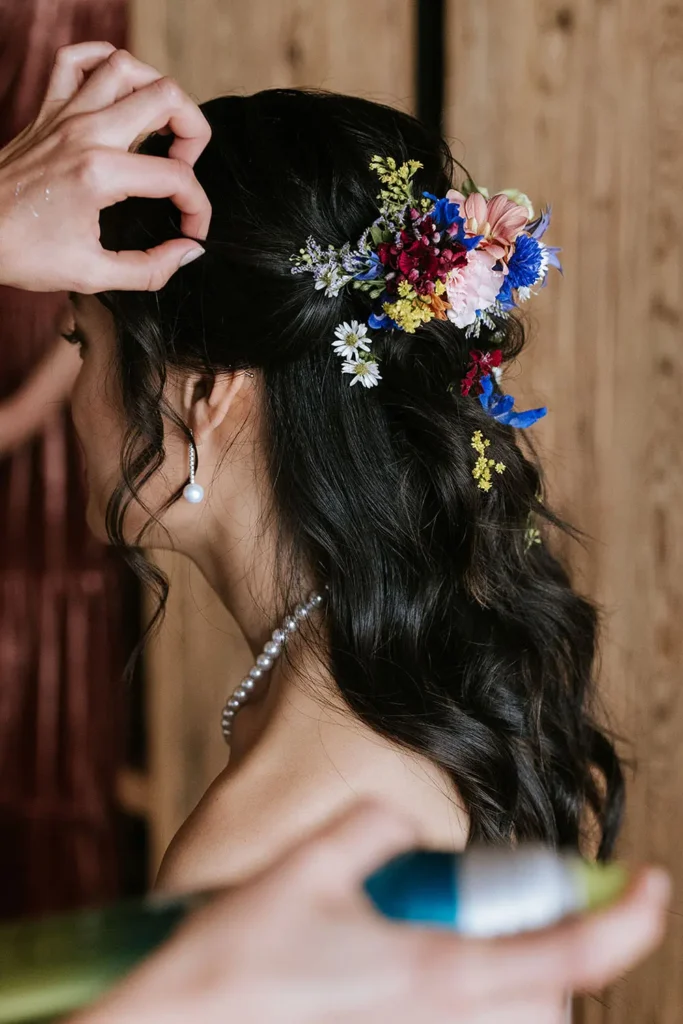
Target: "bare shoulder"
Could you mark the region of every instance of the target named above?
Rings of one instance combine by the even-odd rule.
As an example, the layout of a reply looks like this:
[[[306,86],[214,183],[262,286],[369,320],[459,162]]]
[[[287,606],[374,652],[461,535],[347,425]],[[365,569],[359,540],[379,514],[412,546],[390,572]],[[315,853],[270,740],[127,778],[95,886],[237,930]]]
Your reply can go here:
[[[327,725],[308,735],[305,742],[289,745],[287,757],[270,758],[266,750],[242,771],[220,775],[171,842],[160,869],[157,884],[162,890],[177,891],[235,884],[264,868],[359,798],[370,796],[416,818],[426,847],[460,850],[466,842],[467,820],[452,784],[425,760],[403,752],[376,735]]]
[[[265,856],[264,849],[275,844],[265,843],[268,820],[272,826],[271,839],[276,839],[277,823],[273,816],[278,813],[279,801],[273,801],[267,791],[259,793],[246,791],[223,773],[215,780],[173,838],[163,858],[156,881],[156,888],[166,891],[188,891],[238,883],[267,864],[273,858]]]

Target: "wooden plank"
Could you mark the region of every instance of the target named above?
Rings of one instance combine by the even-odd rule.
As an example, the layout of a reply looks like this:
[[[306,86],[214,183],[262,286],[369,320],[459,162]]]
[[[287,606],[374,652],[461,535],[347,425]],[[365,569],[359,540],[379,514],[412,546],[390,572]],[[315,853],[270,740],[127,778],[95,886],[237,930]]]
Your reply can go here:
[[[564,282],[556,278],[534,302],[529,314],[533,340],[520,365],[523,372],[513,391],[524,402],[547,401],[552,413],[534,432],[548,470],[555,503],[589,538],[585,548],[563,546],[573,564],[578,585],[598,601],[605,614],[601,685],[612,720],[628,739],[639,768],[630,784],[628,820],[620,851],[632,861],[655,860],[667,865],[681,886],[683,871],[679,853],[683,840],[683,704],[680,693],[683,635],[678,625],[683,598],[681,431],[683,415],[677,393],[683,375],[682,317],[683,3],[679,0],[651,0],[646,11],[634,0],[459,0],[447,6],[447,127],[455,151],[479,181],[495,190],[515,185],[539,202],[553,201],[552,242],[563,246]],[[586,1024],[626,1024],[635,1021],[679,1022],[683,1013],[683,933],[678,896],[665,949],[600,1001],[590,1000],[577,1015]]]
[[[272,0],[192,0],[132,0],[131,8],[133,52],[178,79],[182,85],[201,100],[227,93],[246,94],[267,88],[308,87],[358,94],[407,109],[414,108],[414,0],[347,0],[343,3],[322,4],[316,0],[287,0],[273,4]]]
[[[162,628],[150,643],[145,655],[146,714],[148,740],[150,875],[153,880],[164,852],[175,832],[197,803],[210,783],[227,764],[228,753],[220,729],[220,715],[225,699],[253,663],[252,655],[237,626],[199,572],[187,558],[170,552],[155,552],[154,561],[168,576],[170,583],[169,599]]]
[[[132,52],[172,76],[201,101],[225,93],[245,94],[269,87],[311,87],[358,94],[407,109],[414,108],[415,0],[350,0],[336,4],[297,0],[274,3],[270,0],[192,0],[130,0]],[[182,557],[163,552],[157,559],[173,580],[165,624],[146,654],[148,707],[151,864],[152,876],[171,837],[227,759],[219,728],[221,704],[250,663],[250,655],[234,624],[197,571]]]

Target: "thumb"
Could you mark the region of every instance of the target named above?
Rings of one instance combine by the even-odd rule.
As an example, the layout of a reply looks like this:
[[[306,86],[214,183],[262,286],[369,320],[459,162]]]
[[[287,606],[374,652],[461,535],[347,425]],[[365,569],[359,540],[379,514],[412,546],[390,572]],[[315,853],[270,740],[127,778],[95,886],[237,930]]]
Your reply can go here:
[[[310,837],[290,855],[291,868],[304,870],[309,883],[314,886],[318,884],[328,892],[335,890],[345,895],[360,887],[370,874],[396,855],[419,844],[420,838],[417,824],[403,814],[375,801],[365,800],[358,803]]]
[[[137,291],[156,291],[162,288],[178,269],[201,256],[206,251],[192,239],[173,239],[146,251],[129,251],[113,252],[103,250],[100,258],[97,262],[88,291],[93,292],[108,290]]]
[[[617,904],[602,911],[582,915],[547,930],[481,944],[480,950],[486,950],[492,988],[501,991],[521,991],[534,984],[538,987],[591,990],[599,989],[630,967],[658,945],[662,938],[670,887],[668,877],[660,870],[648,869],[636,876],[630,888]]]

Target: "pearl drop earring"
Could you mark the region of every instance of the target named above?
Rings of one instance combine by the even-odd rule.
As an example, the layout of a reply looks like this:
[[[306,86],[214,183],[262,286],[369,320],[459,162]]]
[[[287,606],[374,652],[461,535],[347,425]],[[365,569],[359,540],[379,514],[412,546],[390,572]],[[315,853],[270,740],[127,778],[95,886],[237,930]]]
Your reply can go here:
[[[196,504],[202,502],[204,497],[204,490],[202,486],[195,482],[195,447],[193,435],[189,445],[189,482],[185,487],[183,491],[183,497],[190,503]]]

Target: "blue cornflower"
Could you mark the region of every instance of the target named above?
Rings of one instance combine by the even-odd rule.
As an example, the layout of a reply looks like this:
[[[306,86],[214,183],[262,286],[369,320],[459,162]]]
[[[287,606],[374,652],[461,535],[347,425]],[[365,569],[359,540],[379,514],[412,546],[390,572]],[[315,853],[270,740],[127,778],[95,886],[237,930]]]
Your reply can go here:
[[[546,264],[544,258],[543,247],[538,241],[526,234],[520,234],[515,241],[514,251],[509,261],[506,282],[510,290],[525,287],[530,287],[538,282],[544,272]]]
[[[479,400],[483,408],[489,416],[499,423],[516,428],[527,428],[546,415],[547,411],[546,407],[520,412],[513,412],[514,398],[509,395],[495,394],[493,383],[489,374],[480,378],[482,392],[479,396]]]

